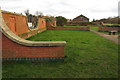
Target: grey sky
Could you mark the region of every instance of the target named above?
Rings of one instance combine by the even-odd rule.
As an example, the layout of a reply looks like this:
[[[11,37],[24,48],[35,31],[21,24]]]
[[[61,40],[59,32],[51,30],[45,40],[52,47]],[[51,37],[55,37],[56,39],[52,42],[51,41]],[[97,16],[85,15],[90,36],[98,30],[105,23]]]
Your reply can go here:
[[[40,11],[41,12],[45,15],[59,16],[63,16],[69,19],[72,19],[81,14],[85,15],[86,17],[90,18],[91,21],[94,17],[94,19],[98,19],[110,17],[118,16],[118,4],[119,0],[0,0],[0,5],[2,10],[11,11],[11,12],[24,13],[24,12],[28,8],[33,15],[36,11]]]

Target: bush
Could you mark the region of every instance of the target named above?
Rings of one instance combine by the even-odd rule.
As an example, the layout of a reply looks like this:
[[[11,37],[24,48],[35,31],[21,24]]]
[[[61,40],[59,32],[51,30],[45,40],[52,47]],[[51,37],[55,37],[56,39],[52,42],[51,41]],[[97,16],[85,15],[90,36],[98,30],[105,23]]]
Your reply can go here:
[[[59,16],[57,18],[56,16],[57,26],[63,26],[67,23],[67,19],[65,17]]]

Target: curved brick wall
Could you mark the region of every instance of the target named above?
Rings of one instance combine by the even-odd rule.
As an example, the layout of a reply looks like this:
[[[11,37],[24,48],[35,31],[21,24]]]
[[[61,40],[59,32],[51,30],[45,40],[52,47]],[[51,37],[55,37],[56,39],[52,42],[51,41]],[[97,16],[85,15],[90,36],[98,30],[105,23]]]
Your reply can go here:
[[[23,15],[9,12],[5,11],[2,11],[2,15],[4,20],[6,24],[11,30],[11,31],[22,38],[27,38],[39,32],[42,32],[46,30],[46,21],[44,19],[40,18],[39,17],[38,24],[38,25],[36,29],[34,29],[30,30],[27,24],[27,17]]]
[[[9,24],[6,24],[8,23],[3,20],[7,20],[8,19],[9,21],[9,18],[7,17],[7,19],[5,19],[6,17],[3,17],[0,9],[0,32],[2,35],[2,39],[1,38],[0,40],[2,40],[2,58],[4,60],[34,60],[49,59],[63,59],[64,57],[64,47],[66,43],[65,41],[38,41],[40,42],[32,41],[28,41],[21,38],[14,34],[14,30],[13,32],[12,29],[9,28]],[[22,28],[26,30],[22,30],[26,32],[27,32],[28,29],[26,28]],[[43,28],[40,25],[38,26],[41,28]],[[17,15],[20,16],[21,18],[21,15]],[[21,24],[23,23],[18,23]],[[44,23],[43,21],[42,23]]]
[[[64,46],[48,46],[50,47],[46,46],[42,47],[43,46],[39,47],[41,46],[37,47],[33,46],[25,46],[20,44],[16,44],[16,43],[10,40],[9,41],[9,37],[8,39],[7,37],[3,35],[2,38],[2,42],[3,40],[2,45],[2,49],[3,47],[2,51],[3,55],[2,53],[2,58],[19,58],[17,59],[24,58],[41,58],[56,57],[64,57]]]
[[[47,21],[46,24],[47,27],[56,27],[56,21]]]
[[[19,35],[30,31],[27,25],[26,21],[26,17],[22,15],[18,15],[10,13],[3,11],[2,14],[4,20],[6,24],[11,30],[12,31],[17,35]]]

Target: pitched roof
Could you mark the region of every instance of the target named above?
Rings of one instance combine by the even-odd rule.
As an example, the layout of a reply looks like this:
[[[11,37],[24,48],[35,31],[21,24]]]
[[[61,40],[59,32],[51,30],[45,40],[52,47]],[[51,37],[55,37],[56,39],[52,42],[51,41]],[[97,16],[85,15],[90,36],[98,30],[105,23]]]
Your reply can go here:
[[[90,19],[85,16],[81,14],[82,15],[78,16],[75,18],[73,19],[76,19],[80,17],[85,17],[83,18]]]

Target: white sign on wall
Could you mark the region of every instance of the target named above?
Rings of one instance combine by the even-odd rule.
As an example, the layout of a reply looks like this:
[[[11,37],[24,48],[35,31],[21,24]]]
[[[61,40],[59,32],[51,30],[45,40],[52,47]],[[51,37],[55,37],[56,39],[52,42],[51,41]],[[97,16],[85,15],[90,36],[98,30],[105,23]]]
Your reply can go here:
[[[28,26],[31,27],[32,27],[32,23],[28,23]]]

